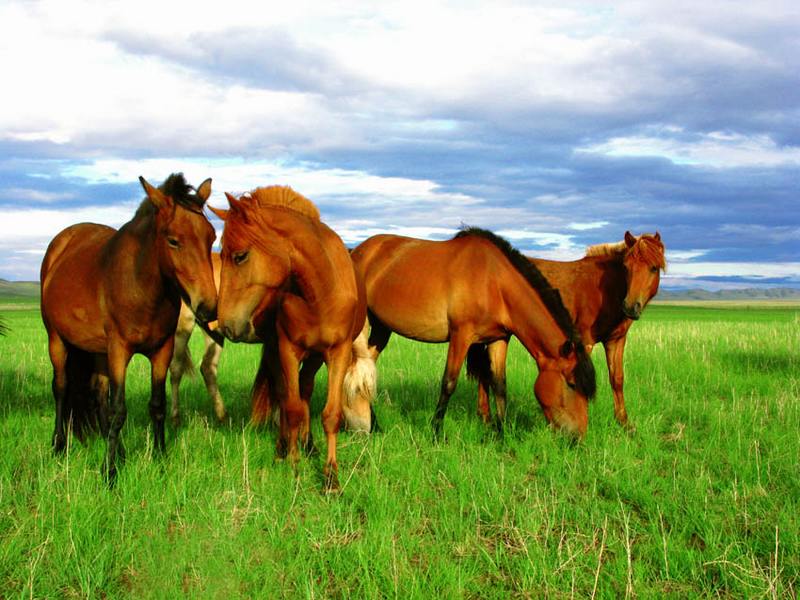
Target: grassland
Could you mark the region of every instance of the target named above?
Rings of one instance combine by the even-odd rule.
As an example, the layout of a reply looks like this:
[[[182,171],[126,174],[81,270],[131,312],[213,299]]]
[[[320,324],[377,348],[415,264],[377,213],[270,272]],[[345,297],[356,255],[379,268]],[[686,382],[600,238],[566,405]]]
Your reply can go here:
[[[594,354],[599,386],[586,439],[576,446],[547,429],[532,393],[536,368],[517,343],[509,356],[509,424],[502,440],[487,431],[474,415],[475,387],[462,379],[445,422],[446,442],[434,445],[429,426],[446,349],[393,338],[380,361],[380,392],[376,407],[384,433],[340,436],[341,496],[321,495],[320,461],[304,458],[297,478],[286,463],[274,463],[274,432],[248,428],[248,392],[257,358],[256,347],[229,345],[223,355],[219,379],[232,418],[228,424],[216,425],[200,379],[183,384],[184,426],[168,432],[168,456],[153,456],[147,409],[147,368],[141,356],[133,361],[128,384],[129,417],[124,432],[128,457],[117,486],[109,491],[99,477],[105,442],[74,443],[63,458],[53,458],[49,448],[53,416],[45,338],[35,305],[14,302],[2,310],[11,332],[0,344],[0,597],[312,597],[478,597],[796,597],[800,570],[800,310],[796,307],[741,307],[651,306],[630,334],[626,359],[626,396],[636,432],[627,435],[615,424],[602,351]],[[313,410],[319,412],[326,377],[319,375]],[[323,441],[317,416],[313,433]]]

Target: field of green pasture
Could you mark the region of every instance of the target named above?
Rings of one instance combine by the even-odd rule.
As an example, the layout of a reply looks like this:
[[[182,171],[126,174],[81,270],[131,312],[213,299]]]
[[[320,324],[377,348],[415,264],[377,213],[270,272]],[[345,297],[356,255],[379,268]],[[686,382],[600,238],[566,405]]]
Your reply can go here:
[[[183,382],[183,427],[168,430],[166,458],[153,455],[147,408],[147,361],[137,356],[128,374],[127,461],[113,490],[107,489],[99,475],[105,442],[73,443],[64,457],[54,458],[49,449],[53,415],[45,337],[35,304],[5,304],[1,312],[11,330],[0,344],[0,597],[308,597],[481,598],[598,597],[797,597],[800,572],[800,307],[734,307],[650,306],[629,337],[626,358],[626,403],[636,430],[628,435],[615,423],[602,350],[594,353],[599,385],[585,441],[576,445],[548,430],[532,393],[536,366],[517,343],[509,355],[509,419],[504,438],[497,438],[475,418],[475,386],[462,378],[445,421],[446,442],[433,444],[429,423],[435,404],[446,349],[393,338],[379,364],[379,394],[376,407],[383,433],[340,435],[341,496],[322,495],[321,459],[303,458],[297,478],[288,464],[274,461],[274,431],[248,428],[248,394],[258,356],[255,346],[228,345],[221,361],[220,385],[232,419],[215,425],[200,377]],[[324,444],[318,416],[325,386],[324,369],[314,395],[314,434]],[[193,338],[194,356],[200,356],[200,336]]]

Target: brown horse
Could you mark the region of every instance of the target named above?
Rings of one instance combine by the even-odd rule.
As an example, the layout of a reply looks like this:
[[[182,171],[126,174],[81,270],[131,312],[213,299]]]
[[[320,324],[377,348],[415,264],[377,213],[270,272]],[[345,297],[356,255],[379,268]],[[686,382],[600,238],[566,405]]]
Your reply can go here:
[[[665,249],[659,233],[642,235],[637,237],[626,231],[623,242],[588,247],[586,257],[576,261],[564,262],[530,258],[531,261],[560,292],[566,307],[575,321],[589,353],[598,341],[604,346],[615,406],[615,417],[621,425],[626,426],[628,422],[623,393],[623,355],[627,333],[634,321],[638,319],[651,298],[657,293],[661,271],[666,268]],[[490,420],[488,389],[495,392],[498,413],[504,405],[506,343],[502,340],[487,347],[478,346],[470,350],[468,357],[468,372],[479,380],[478,412],[486,423]]]
[[[180,421],[180,383],[185,373],[194,374],[194,365],[189,347],[189,341],[197,321],[196,317],[190,306],[183,301],[175,334],[174,353],[169,367],[171,388],[171,417],[174,424],[178,425]],[[215,416],[219,422],[225,421],[227,415],[223,399],[218,387],[217,378],[218,365],[223,348],[224,339],[216,330],[215,323],[211,323],[203,329],[204,343],[204,351],[200,369],[204,382],[213,405]],[[219,253],[213,251],[211,258],[214,271],[215,288],[219,289],[221,263]]]
[[[202,211],[211,190],[211,179],[204,181],[194,194],[182,174],[173,174],[157,189],[140,177],[147,196],[132,219],[117,231],[101,224],[83,223],[66,228],[50,242],[41,269],[41,310],[49,341],[49,352],[54,371],[53,388],[56,410],[53,449],[59,454],[66,446],[65,425],[71,422],[76,435],[82,436],[82,429],[98,425],[109,440],[104,472],[112,485],[116,477],[118,460],[124,456],[120,432],[126,418],[125,383],[126,368],[134,352],[144,354],[151,362],[151,396],[149,407],[154,427],[155,448],[164,452],[165,380],[173,349],[174,335],[182,298],[186,300],[200,320],[214,319],[217,301],[209,252],[216,233]],[[110,383],[111,394],[110,423],[104,407]]]
[[[357,269],[364,273],[371,329],[369,342],[376,360],[393,331],[414,340],[429,342],[449,342],[447,358],[438,404],[432,422],[435,434],[439,437],[449,398],[456,388],[457,378],[469,347],[473,344],[488,344],[516,336],[538,363],[539,371],[534,391],[548,421],[576,435],[584,435],[588,424],[587,401],[594,393],[595,380],[593,367],[571,319],[558,294],[531,263],[505,240],[486,230],[471,228],[462,231],[449,241],[430,241],[392,235],[380,235],[369,238],[353,250],[352,257]]]
[[[277,446],[279,457],[288,454],[294,465],[299,459],[298,442],[311,451],[309,402],[315,373],[324,361],[328,368],[327,401],[322,413],[322,422],[327,440],[327,458],[324,470],[327,490],[338,488],[336,449],[337,435],[343,415],[343,381],[353,358],[353,342],[361,332],[367,316],[363,284],[357,278],[348,252],[338,235],[321,221],[318,210],[309,200],[287,187],[272,186],[254,190],[238,199],[227,193],[230,210],[213,210],[225,223],[221,251],[222,264],[219,297],[219,326],[226,337],[234,341],[263,342],[264,348],[255,389],[265,389],[280,405],[280,432]]]

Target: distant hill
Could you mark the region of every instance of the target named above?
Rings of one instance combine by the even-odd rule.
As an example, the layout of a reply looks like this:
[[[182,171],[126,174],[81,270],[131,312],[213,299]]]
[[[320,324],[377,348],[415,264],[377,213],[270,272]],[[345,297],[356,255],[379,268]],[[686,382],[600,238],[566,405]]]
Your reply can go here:
[[[0,279],[0,299],[11,300],[24,300],[28,299],[38,301],[40,294],[40,286],[39,282],[14,282]]]
[[[690,289],[678,290],[660,289],[654,300],[665,300],[719,301],[742,300],[800,300],[800,289],[792,288],[745,288],[711,291],[700,289]]]

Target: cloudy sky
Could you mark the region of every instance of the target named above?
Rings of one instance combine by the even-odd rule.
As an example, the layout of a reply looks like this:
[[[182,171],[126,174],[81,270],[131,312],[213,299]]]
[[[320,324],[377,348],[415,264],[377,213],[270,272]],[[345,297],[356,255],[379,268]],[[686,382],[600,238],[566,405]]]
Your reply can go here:
[[[624,232],[660,232],[668,247],[669,271],[662,285],[714,288],[759,285],[800,286],[800,4],[797,0],[556,2],[335,1],[168,3],[54,1],[0,2],[0,79],[3,83],[0,138],[0,278],[34,281],[47,241],[64,226],[85,220],[118,226],[130,218],[142,195],[138,175],[158,184],[172,171],[183,171],[192,184],[213,177],[212,205],[225,206],[224,191],[242,192],[264,184],[288,184],[317,203],[326,221],[350,244],[382,231],[439,239],[451,236],[463,223],[494,229],[527,253],[559,259],[579,258],[588,244],[622,239]]]

